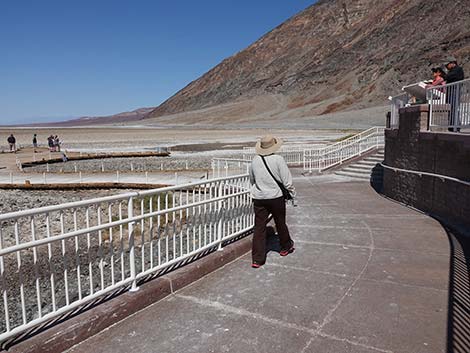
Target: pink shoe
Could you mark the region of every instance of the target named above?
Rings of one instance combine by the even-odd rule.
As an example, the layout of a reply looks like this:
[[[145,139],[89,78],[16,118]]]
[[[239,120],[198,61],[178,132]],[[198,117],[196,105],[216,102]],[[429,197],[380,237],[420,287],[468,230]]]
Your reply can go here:
[[[284,256],[282,257],[289,255],[287,254],[293,253],[295,249],[294,247],[294,243],[292,243],[291,247],[287,250],[281,250],[280,252],[280,256]]]

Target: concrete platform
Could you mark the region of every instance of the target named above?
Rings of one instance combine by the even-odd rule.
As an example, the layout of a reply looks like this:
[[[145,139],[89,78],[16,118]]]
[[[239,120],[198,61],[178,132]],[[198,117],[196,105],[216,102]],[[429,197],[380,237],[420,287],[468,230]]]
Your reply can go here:
[[[431,353],[446,352],[449,267],[450,248],[446,231],[435,220],[383,198],[375,193],[366,182],[341,182],[327,183],[324,179],[297,177],[295,181],[299,194],[298,208],[288,208],[288,223],[296,245],[296,252],[282,259],[276,251],[269,252],[266,266],[256,270],[251,268],[250,253],[246,255],[72,348],[68,352],[158,353],[171,352],[281,352],[362,353],[383,352],[406,353]]]

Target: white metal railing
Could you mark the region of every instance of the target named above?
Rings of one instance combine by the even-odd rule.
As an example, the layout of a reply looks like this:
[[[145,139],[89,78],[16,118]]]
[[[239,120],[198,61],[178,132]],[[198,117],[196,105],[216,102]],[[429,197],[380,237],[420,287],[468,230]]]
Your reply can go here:
[[[231,158],[213,158],[211,162],[212,166],[212,177],[215,178],[226,177],[234,175],[248,174],[251,160]]]
[[[390,121],[387,125],[387,128],[390,128],[395,129],[399,127],[399,109],[405,107],[408,103],[410,99],[410,95],[407,93],[403,93],[401,94],[393,97],[389,97],[391,104]]]
[[[323,148],[309,149],[304,150],[303,162],[304,170],[311,172],[316,171],[320,172],[324,170],[340,164],[347,160],[351,159],[376,148],[378,148],[384,145],[384,127],[374,127],[353,136]]]
[[[239,236],[252,229],[254,221],[249,190],[249,177],[245,174],[196,183],[140,192],[136,192],[22,211],[0,215],[0,315],[4,318],[0,323],[0,342],[10,339],[41,324],[71,312],[108,295],[127,289],[136,290],[139,282],[168,268],[197,257],[201,254],[221,246],[223,242]]]
[[[304,144],[300,145],[284,145],[275,153],[282,156],[288,165],[293,166],[298,165],[302,165],[303,161],[303,153],[305,149],[313,148],[311,144]],[[251,147],[244,147],[243,152],[243,159],[251,161],[256,154],[255,148]]]
[[[429,126],[431,130],[434,127],[442,127],[447,128],[452,131],[457,131],[463,128],[470,127],[470,79],[465,80],[441,86],[430,87],[426,89],[426,95],[429,105]]]

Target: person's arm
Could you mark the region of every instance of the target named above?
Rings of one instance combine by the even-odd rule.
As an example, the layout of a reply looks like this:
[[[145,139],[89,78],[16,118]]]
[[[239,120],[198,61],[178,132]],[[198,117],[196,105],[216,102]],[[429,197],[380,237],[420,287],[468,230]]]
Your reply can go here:
[[[253,163],[251,163],[249,169],[249,174],[250,184],[253,185],[255,184],[255,179],[253,171]]]
[[[281,157],[280,159],[279,157],[279,162],[278,167],[279,165],[279,170],[280,180],[287,189],[291,194],[294,198],[296,195],[295,187],[294,187],[291,173],[284,159]]]

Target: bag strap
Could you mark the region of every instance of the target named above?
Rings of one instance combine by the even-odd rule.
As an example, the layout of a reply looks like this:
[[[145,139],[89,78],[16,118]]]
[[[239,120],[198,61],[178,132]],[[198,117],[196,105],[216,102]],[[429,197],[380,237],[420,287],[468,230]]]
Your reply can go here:
[[[282,192],[283,190],[283,186],[285,189],[285,186],[275,178],[275,177],[268,166],[268,165],[264,157],[260,155],[267,170],[271,176],[278,185],[280,188]]]

